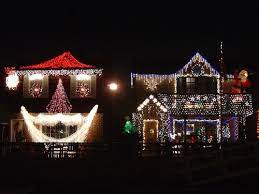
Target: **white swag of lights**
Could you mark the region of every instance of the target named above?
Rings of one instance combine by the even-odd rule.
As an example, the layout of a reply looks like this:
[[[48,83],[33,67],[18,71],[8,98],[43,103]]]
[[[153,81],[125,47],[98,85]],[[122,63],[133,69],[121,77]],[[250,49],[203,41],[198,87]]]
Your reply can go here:
[[[80,114],[70,115],[65,115],[61,113],[60,113],[53,115],[48,115],[40,114],[37,116],[32,116],[22,105],[21,109],[21,113],[23,117],[28,130],[33,142],[84,142],[87,136],[88,132],[98,108],[98,105],[95,105],[90,112],[86,117],[84,117]],[[53,126],[57,124],[60,122],[67,126],[75,125],[79,125],[80,127],[76,132],[67,137],[59,139],[51,137],[48,136],[41,132],[35,125],[36,124],[40,124],[49,126]]]

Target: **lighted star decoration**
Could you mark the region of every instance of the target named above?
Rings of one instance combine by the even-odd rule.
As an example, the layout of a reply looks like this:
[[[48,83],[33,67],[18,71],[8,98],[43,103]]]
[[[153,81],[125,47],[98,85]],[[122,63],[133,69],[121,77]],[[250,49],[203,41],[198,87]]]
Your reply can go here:
[[[159,84],[157,80],[155,79],[151,79],[153,78],[149,79],[145,79],[144,82],[145,86],[146,84],[147,89],[151,89],[149,90],[153,91],[157,89],[157,85]]]

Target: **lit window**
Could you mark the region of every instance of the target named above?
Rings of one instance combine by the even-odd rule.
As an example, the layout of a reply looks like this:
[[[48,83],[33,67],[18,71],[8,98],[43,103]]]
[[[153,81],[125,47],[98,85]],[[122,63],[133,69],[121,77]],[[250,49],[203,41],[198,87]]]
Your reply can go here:
[[[189,77],[187,77],[186,80],[186,93],[194,93],[195,91],[195,78]]]

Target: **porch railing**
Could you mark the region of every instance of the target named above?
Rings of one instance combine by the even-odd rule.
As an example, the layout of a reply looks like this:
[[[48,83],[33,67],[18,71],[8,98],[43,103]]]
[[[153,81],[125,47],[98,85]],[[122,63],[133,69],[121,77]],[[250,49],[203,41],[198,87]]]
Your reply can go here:
[[[245,156],[250,153],[259,153],[259,143],[255,142],[250,143],[244,143],[208,144],[200,143],[190,144],[186,143],[181,144],[165,143],[139,143],[135,144],[131,143],[101,143],[97,144],[83,143],[0,143],[0,149],[1,157],[32,158],[70,158],[75,158],[106,157],[118,157],[139,158],[144,157],[177,158],[209,158],[213,159],[221,157],[228,158],[238,156]]]

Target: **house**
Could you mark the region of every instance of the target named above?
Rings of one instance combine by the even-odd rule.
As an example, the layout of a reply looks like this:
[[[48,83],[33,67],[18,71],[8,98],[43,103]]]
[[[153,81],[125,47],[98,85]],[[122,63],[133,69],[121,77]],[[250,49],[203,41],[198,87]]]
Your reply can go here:
[[[222,142],[233,142],[246,138],[246,118],[253,114],[252,101],[252,96],[246,93],[237,83],[235,75],[226,75],[222,84],[221,79],[221,74],[215,69],[197,52],[186,65],[175,73],[163,75],[159,74],[145,74],[131,73],[131,85],[135,93],[137,105],[136,106],[136,111],[132,114],[132,118],[137,128],[143,143],[163,142],[168,141],[177,143],[190,142],[201,142],[205,143]]]
[[[14,67],[5,67],[6,77],[6,86],[8,90],[8,94],[13,93],[8,101],[11,110],[9,117],[10,124],[8,129],[9,133],[9,141],[13,142],[17,141],[36,142],[53,142],[57,141],[66,142],[97,142],[102,140],[103,136],[103,115],[98,108],[98,92],[99,84],[103,69],[99,69],[95,66],[79,62],[70,52],[64,52],[63,54],[41,63],[26,66]]]

